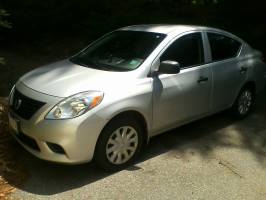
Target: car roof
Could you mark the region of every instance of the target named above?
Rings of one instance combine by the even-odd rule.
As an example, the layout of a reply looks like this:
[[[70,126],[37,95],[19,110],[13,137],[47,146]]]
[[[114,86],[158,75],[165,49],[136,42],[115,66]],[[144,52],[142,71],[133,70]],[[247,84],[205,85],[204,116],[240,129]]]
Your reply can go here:
[[[148,32],[152,32],[165,34],[169,34],[173,32],[180,33],[189,31],[200,30],[205,30],[221,32],[225,32],[225,31],[218,29],[209,27],[190,25],[180,25],[162,24],[146,24],[142,25],[134,25],[121,28],[120,30],[140,31]]]
[[[220,29],[209,27],[200,26],[194,25],[183,25],[163,24],[144,24],[142,25],[134,25],[121,28],[119,30],[138,31],[148,32],[159,33],[169,35],[171,34],[176,35],[181,34],[185,32],[194,31],[206,31],[215,32],[228,36],[237,40],[242,43],[246,43],[242,39],[231,33]]]

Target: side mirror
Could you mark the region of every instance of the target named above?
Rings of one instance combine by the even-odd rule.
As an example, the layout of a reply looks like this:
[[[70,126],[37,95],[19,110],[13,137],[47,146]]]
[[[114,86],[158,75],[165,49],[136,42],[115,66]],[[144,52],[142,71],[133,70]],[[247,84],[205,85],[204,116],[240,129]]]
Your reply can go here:
[[[165,61],[161,62],[159,68],[158,72],[161,74],[178,74],[180,71],[180,64],[178,62],[174,61],[166,60],[168,61]]]

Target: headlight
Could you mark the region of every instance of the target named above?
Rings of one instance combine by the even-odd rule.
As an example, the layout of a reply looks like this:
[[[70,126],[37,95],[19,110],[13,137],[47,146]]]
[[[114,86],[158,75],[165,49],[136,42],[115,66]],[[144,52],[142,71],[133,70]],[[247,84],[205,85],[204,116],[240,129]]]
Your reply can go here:
[[[90,91],[88,92],[84,92],[68,97],[62,101],[60,102],[47,114],[46,119],[69,119],[77,117],[83,114],[96,106],[101,102],[103,98],[103,94],[102,92],[94,91]]]

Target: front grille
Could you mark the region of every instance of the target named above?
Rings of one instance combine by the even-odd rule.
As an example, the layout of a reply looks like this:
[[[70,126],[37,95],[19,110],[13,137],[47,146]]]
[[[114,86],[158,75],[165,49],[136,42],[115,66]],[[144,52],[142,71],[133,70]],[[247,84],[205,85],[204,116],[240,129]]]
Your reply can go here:
[[[40,149],[36,141],[30,137],[21,132],[19,132],[19,133],[14,135],[24,144],[33,149],[37,151],[40,151]]]
[[[28,120],[46,103],[42,102],[30,98],[24,95],[17,90],[15,89],[12,97],[12,101],[10,107],[13,112],[22,118]]]

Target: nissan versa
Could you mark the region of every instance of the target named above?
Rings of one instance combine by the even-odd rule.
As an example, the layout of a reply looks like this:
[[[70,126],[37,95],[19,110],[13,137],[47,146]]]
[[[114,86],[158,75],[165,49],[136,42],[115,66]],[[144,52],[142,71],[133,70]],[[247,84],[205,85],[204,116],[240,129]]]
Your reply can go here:
[[[39,158],[51,161],[71,164],[87,162],[93,159],[103,168],[107,170],[118,170],[123,168],[134,160],[151,137],[171,129],[220,111],[230,108],[237,117],[243,118],[250,112],[255,99],[255,95],[264,87],[266,66],[261,53],[251,47],[241,39],[225,31],[205,27],[173,25],[137,25],[119,29],[105,35],[71,58],[64,60],[33,70],[19,79],[10,93],[9,102],[10,109],[9,120],[12,134],[24,148]]]

